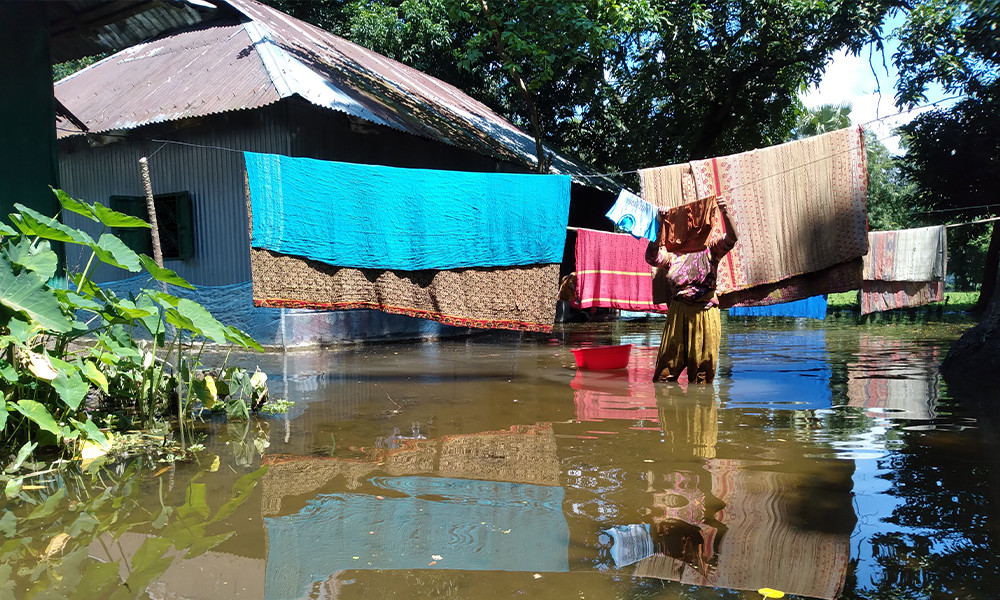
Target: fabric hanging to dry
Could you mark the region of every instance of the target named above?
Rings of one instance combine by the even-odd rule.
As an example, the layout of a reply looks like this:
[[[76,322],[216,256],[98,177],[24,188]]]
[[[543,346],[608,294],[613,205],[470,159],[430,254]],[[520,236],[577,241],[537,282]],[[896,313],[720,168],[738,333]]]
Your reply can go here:
[[[867,172],[862,128],[852,127],[814,137],[749,152],[640,171],[644,199],[660,207],[671,207],[709,196],[725,197],[739,226],[740,240],[720,265],[718,288],[721,306],[774,304],[811,296],[860,288],[860,269],[852,264],[867,252]],[[814,273],[808,284],[793,279]],[[762,286],[771,286],[766,292],[750,290]]]
[[[918,306],[944,301],[944,282],[947,272],[947,236],[945,225],[901,230],[869,232],[870,251],[864,260],[863,279],[861,289],[861,314]]]
[[[581,308],[599,307],[652,312],[666,312],[666,304],[653,303],[650,266],[645,262],[644,254],[648,243],[645,239],[638,239],[628,234],[619,234],[583,229],[579,229],[575,245],[577,292]]]
[[[551,332],[555,317],[559,270],[559,263],[444,269],[405,270],[343,267],[303,257],[252,247],[250,251],[254,306],[333,310],[368,309],[432,320],[452,326],[544,332]],[[247,207],[251,240],[254,221],[249,184],[247,190]],[[565,223],[560,234],[565,237]]]

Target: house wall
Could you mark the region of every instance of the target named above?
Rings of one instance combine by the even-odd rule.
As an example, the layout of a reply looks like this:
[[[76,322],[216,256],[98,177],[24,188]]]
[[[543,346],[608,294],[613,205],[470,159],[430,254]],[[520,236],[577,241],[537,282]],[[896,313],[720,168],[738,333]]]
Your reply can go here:
[[[461,149],[353,119],[344,114],[316,107],[295,97],[263,108],[149,126],[115,135],[69,138],[60,141],[60,165],[62,188],[75,198],[108,204],[110,195],[144,196],[138,160],[147,156],[154,194],[187,191],[192,197],[195,237],[194,258],[181,261],[167,261],[163,264],[200,288],[193,295],[176,287],[172,292],[202,302],[223,322],[242,328],[264,344],[303,345],[328,344],[349,341],[436,337],[468,332],[431,321],[365,310],[324,312],[253,308],[242,150],[405,167],[517,172],[523,169]],[[119,269],[101,263],[93,272],[93,279],[120,293],[136,290],[146,283]],[[96,238],[101,234],[100,225],[73,213],[65,215],[66,224],[83,229]],[[67,247],[67,264],[78,271],[86,264],[90,253],[77,246]],[[158,138],[198,145],[162,144]]]
[[[139,159],[147,156],[154,194],[187,191],[191,194],[194,214],[195,243],[194,258],[182,261],[165,261],[164,265],[196,285],[225,286],[250,280],[249,239],[246,212],[242,153],[233,151],[159,143],[151,139],[166,139],[219,148],[286,154],[290,148],[286,110],[280,103],[254,111],[236,112],[148,127],[128,132],[126,137],[102,136],[103,145],[94,147],[80,137],[60,141],[60,175],[63,189],[76,198],[107,205],[111,195],[144,196],[144,190],[140,174]],[[92,274],[99,283],[131,277],[129,273],[102,263]],[[100,225],[75,214],[67,214],[66,223],[98,237]],[[67,248],[67,263],[71,267],[84,265],[90,254],[79,247]]]

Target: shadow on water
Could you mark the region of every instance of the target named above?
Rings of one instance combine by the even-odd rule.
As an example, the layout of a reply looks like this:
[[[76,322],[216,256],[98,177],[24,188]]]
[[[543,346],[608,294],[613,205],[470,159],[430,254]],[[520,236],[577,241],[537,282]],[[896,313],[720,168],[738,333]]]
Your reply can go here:
[[[937,364],[960,329],[948,324],[901,327],[774,319],[725,323],[722,361],[715,386],[651,383],[661,320],[568,325],[548,335],[488,335],[432,343],[376,346],[264,356],[274,394],[295,402],[290,412],[245,424],[206,422],[205,464],[141,469],[137,477],[88,478],[69,502],[54,503],[45,519],[29,519],[33,506],[16,507],[16,527],[0,518],[5,562],[18,597],[43,597],[30,591],[103,577],[104,588],[129,597],[241,598],[516,597],[547,598],[756,598],[762,586],[809,598],[990,598],[1000,582],[995,550],[997,493],[993,423],[951,399],[937,374]],[[627,370],[577,371],[571,348],[620,343],[634,344]],[[104,496],[133,508],[116,519],[89,504]],[[147,555],[153,556],[147,579],[123,587]],[[62,530],[71,536],[64,547],[46,557],[46,546]],[[107,597],[78,584],[71,592],[78,598]],[[43,574],[50,568],[63,569],[58,577]]]

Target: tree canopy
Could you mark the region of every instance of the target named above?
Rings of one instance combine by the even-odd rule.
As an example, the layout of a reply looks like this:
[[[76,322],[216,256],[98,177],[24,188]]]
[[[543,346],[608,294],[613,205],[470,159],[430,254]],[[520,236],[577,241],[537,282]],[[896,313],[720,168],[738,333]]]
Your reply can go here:
[[[817,2],[798,0],[526,0],[493,3],[488,0],[347,0],[326,6],[299,0],[269,0],[273,5],[458,86],[541,140],[602,170],[625,170],[747,150],[788,140],[801,108],[796,94],[805,85],[817,82],[834,52],[846,48],[856,53],[875,36],[893,1]]]

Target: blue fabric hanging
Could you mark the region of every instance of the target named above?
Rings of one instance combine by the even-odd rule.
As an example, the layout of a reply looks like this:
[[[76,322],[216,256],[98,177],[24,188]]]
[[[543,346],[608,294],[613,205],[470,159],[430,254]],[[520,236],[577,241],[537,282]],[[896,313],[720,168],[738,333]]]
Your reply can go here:
[[[342,267],[409,270],[504,266],[559,263],[563,258],[571,185],[570,176],[464,172],[375,166],[245,152],[252,211],[252,246],[290,255],[300,256]]]
[[[819,295],[800,300],[764,306],[738,307],[732,307],[728,309],[728,316],[753,317],[794,317],[824,320],[827,312],[827,295]]]

